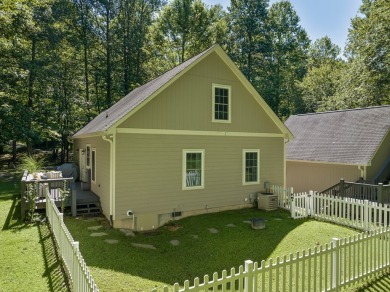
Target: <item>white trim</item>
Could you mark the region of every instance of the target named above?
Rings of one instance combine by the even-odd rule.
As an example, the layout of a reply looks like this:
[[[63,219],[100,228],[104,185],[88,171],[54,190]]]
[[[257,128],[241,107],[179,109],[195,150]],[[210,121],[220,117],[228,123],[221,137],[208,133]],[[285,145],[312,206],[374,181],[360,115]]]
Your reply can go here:
[[[205,165],[204,163],[205,159],[205,150],[203,149],[183,149],[182,160],[182,190],[189,190],[204,189]],[[201,185],[199,186],[187,187],[187,182],[186,184],[187,179],[186,168],[187,153],[201,153]]]
[[[91,144],[86,144],[86,148],[85,163],[85,168],[87,169],[91,169]],[[88,155],[88,147],[89,149],[89,158]],[[88,157],[89,159],[89,164],[88,161]]]
[[[232,96],[231,86],[229,85],[224,85],[213,83],[212,84],[212,122],[217,123],[231,123],[231,94]],[[215,89],[218,88],[227,89],[228,91],[228,119],[226,120],[219,119],[215,119]]]
[[[152,129],[130,128],[117,128],[117,133],[124,134],[147,134],[170,135],[184,135],[207,136],[220,136],[243,137],[253,137],[276,138],[285,138],[285,135],[281,133],[261,133],[239,132],[232,132],[210,131],[206,131],[184,130],[176,130],[156,129]]]
[[[97,167],[96,160],[97,162],[96,155],[96,148],[91,148],[91,182],[95,184],[96,184],[97,178]],[[93,169],[92,164],[94,164],[95,168],[96,169]],[[93,180],[93,176],[94,178],[96,180]],[[93,156],[93,152],[95,153]],[[93,172],[94,170],[94,174]]]
[[[371,166],[370,164],[366,164],[356,163],[355,164],[351,163],[333,162],[321,161],[316,161],[298,160],[286,159],[287,162],[294,162],[305,163],[322,164],[336,165],[353,166]]]
[[[245,185],[251,185],[260,184],[260,150],[258,149],[243,149],[242,154],[242,184]],[[246,168],[246,153],[257,153],[257,180],[252,182],[248,182],[247,183],[245,174]]]

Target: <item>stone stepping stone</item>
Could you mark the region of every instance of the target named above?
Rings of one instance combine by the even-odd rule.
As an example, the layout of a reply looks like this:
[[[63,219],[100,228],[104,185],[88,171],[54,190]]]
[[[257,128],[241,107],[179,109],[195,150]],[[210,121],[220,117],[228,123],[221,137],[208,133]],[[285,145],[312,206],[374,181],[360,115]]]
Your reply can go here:
[[[98,232],[94,233],[91,233],[90,236],[95,237],[100,237],[108,235],[107,233],[103,232]]]
[[[179,240],[172,240],[171,239],[170,244],[174,246],[178,246],[180,244]]]
[[[112,239],[105,239],[104,241],[110,244],[115,244],[119,242],[118,240]]]
[[[227,224],[226,227],[232,227],[233,228],[237,226],[234,224]]]
[[[213,228],[208,228],[208,229],[210,232],[211,233],[215,234],[219,232],[217,229]]]
[[[191,235],[192,238],[197,239],[200,237],[197,235]]]
[[[253,222],[250,220],[243,220],[242,222],[247,224],[251,224]]]
[[[142,244],[136,243],[132,243],[133,246],[136,247],[148,249],[152,249],[155,250],[156,248],[155,246],[148,244]]]
[[[124,233],[125,236],[135,237],[135,235],[133,231],[129,229],[120,229],[121,232]]]
[[[91,230],[96,231],[104,226],[100,225],[96,225],[98,226],[92,226],[88,227],[88,230]]]

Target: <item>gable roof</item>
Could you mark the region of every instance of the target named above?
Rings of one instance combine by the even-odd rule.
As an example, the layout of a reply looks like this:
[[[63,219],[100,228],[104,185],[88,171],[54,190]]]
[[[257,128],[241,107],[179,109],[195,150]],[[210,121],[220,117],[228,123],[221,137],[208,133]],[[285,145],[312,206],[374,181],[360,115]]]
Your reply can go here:
[[[379,107],[375,107],[347,110],[290,116],[285,124],[294,135],[294,140],[288,143],[286,149],[286,159],[317,162],[326,162],[346,164],[369,165],[374,155],[389,131],[390,127],[390,106],[383,106]]]
[[[110,129],[114,128],[122,122],[138,109],[154,98],[157,95],[195,65],[213,52],[217,53],[255,98],[285,136],[291,139],[292,135],[272,110],[262,98],[238,68],[218,44],[213,46],[192,58],[175,67],[158,77],[135,89],[108,109],[102,112],[85,126],[73,135],[73,138],[79,138],[94,135],[103,135]]]

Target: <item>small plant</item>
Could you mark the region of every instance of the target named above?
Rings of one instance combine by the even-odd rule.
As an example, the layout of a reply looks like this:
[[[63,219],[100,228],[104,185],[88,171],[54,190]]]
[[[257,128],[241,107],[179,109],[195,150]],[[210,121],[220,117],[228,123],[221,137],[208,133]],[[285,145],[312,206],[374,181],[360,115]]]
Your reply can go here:
[[[69,199],[71,193],[70,192],[69,188],[67,186],[67,181],[63,181],[63,188],[58,192],[60,192],[61,208],[61,212],[64,213],[64,209]]]
[[[21,164],[19,165],[19,169],[22,171],[27,170],[29,174],[33,174],[39,172],[43,168],[45,164],[45,160],[44,159],[34,158],[33,156],[25,155],[24,155],[21,160]]]
[[[26,220],[27,221],[32,222],[34,218],[34,214],[36,203],[36,198],[38,197],[39,189],[39,184],[36,182],[28,184],[27,185],[27,189],[25,195],[25,199],[28,205]]]

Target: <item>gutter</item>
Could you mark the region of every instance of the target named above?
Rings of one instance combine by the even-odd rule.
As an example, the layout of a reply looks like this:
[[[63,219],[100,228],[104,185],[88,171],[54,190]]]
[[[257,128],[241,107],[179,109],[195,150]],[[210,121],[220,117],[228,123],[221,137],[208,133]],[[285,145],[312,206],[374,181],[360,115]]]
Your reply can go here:
[[[114,150],[114,137],[112,134],[108,134],[102,137],[103,140],[109,142],[110,144],[110,169],[109,171],[110,175],[109,198],[110,198],[109,202],[110,225],[113,226],[114,214],[114,181],[113,183],[114,175],[114,157],[115,159]]]

